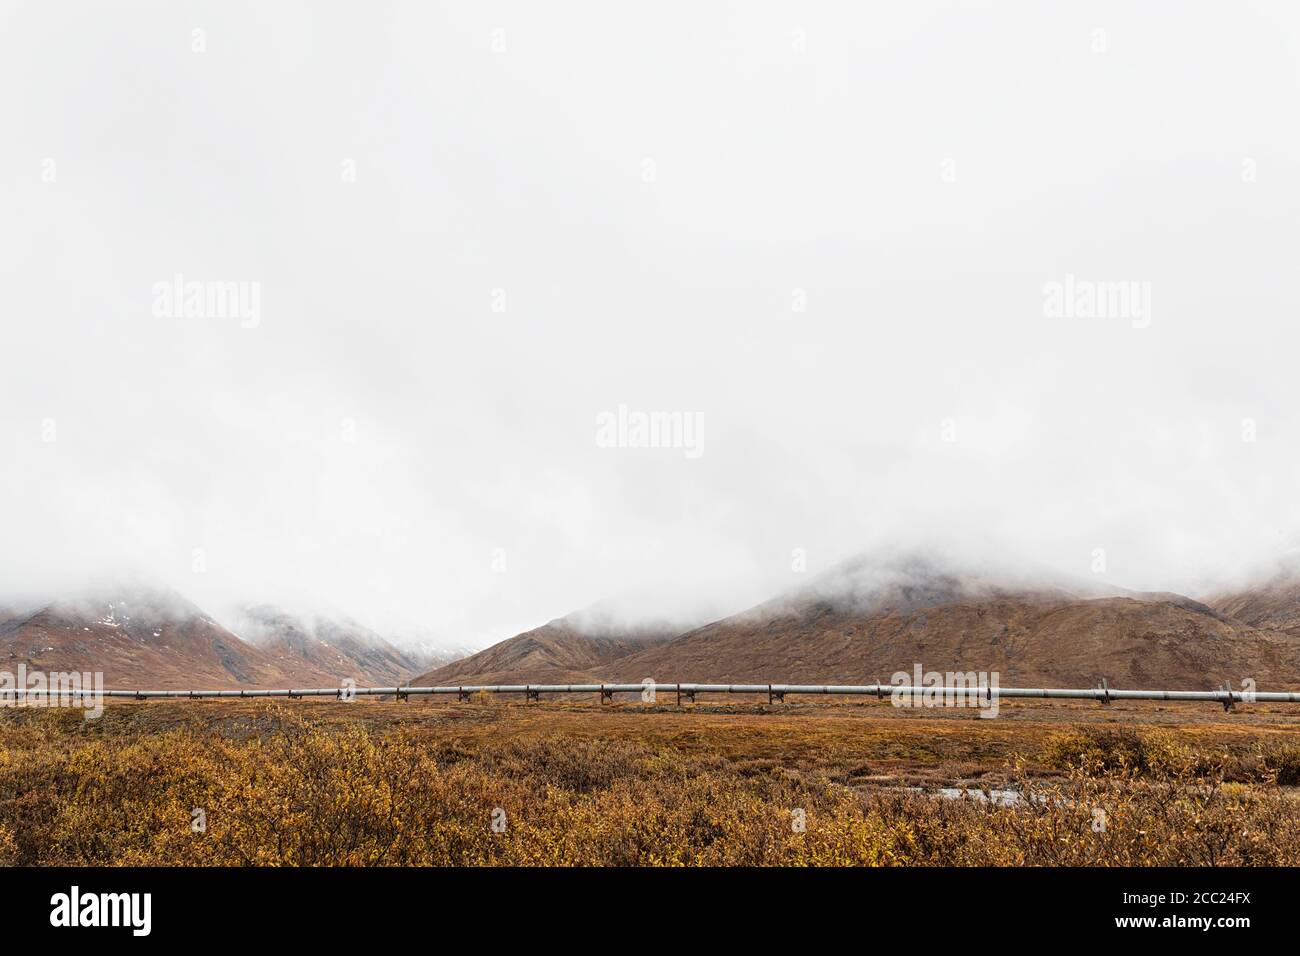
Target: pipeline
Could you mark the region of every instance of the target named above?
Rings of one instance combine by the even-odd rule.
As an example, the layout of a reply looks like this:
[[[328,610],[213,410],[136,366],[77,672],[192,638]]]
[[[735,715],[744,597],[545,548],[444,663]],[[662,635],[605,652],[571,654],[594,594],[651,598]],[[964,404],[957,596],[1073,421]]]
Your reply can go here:
[[[366,696],[390,696],[403,700],[414,695],[453,695],[464,701],[474,694],[523,694],[526,700],[539,700],[542,694],[599,694],[602,703],[618,693],[654,694],[665,693],[693,702],[697,694],[767,694],[770,702],[784,701],[786,695],[844,695],[882,698],[899,696],[948,704],[1003,699],[1061,699],[1094,700],[1105,704],[1119,700],[1195,701],[1220,703],[1228,710],[1236,703],[1300,703],[1300,692],[1273,692],[1234,690],[1227,686],[1218,690],[1115,689],[1103,683],[1097,688],[1030,688],[977,686],[961,687],[894,685],[710,684],[692,683],[660,683],[649,681],[632,684],[546,684],[298,688],[243,690],[119,690],[8,688],[0,690],[0,703],[44,695],[144,699],[274,698],[332,697],[343,700]]]

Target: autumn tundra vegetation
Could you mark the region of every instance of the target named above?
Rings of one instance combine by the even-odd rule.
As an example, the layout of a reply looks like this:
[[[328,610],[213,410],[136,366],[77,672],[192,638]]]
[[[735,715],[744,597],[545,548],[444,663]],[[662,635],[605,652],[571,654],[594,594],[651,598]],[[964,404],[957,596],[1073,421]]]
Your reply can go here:
[[[1300,863],[1300,754],[1294,718],[1282,710],[1224,715],[1201,709],[1010,705],[996,722],[951,712],[905,713],[881,704],[806,705],[704,704],[689,709],[559,702],[541,704],[229,701],[117,703],[92,722],[74,710],[0,709],[0,863],[23,865],[1158,865],[1246,865]]]

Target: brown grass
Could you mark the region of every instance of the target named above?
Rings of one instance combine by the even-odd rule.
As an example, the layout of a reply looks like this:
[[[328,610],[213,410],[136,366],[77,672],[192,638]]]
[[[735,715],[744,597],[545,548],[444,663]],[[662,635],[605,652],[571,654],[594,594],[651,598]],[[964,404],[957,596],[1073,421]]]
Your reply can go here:
[[[1021,711],[999,721],[900,715],[889,708],[734,708],[690,713],[634,707],[479,705],[434,706],[391,703],[162,702],[111,706],[101,720],[86,723],[76,712],[0,710],[0,862],[11,864],[497,865],[966,865],[1295,864],[1300,862],[1300,818],[1289,785],[1300,772],[1300,750],[1286,742],[1294,726],[1274,720],[1172,724],[1160,711]],[[969,788],[964,799],[942,799],[929,792],[941,784]],[[988,795],[995,786],[1021,794],[1011,805]],[[191,825],[200,807],[207,823],[201,833]]]

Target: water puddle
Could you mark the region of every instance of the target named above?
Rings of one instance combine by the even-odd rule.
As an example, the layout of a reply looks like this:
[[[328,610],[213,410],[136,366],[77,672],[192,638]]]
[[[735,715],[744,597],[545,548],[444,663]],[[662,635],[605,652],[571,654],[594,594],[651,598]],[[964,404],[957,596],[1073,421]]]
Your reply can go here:
[[[990,804],[994,806],[1009,807],[1023,806],[1026,801],[1026,794],[1019,790],[994,788],[984,789],[973,787],[944,787],[928,790],[921,787],[907,787],[906,790],[950,800],[968,799],[976,802]],[[1031,794],[1028,799],[1038,803],[1046,800],[1046,796],[1042,794]]]

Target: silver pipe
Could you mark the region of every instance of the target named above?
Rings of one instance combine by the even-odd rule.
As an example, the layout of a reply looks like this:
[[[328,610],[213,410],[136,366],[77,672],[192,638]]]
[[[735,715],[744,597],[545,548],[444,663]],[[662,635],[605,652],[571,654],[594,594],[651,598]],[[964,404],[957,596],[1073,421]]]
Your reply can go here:
[[[120,690],[11,688],[0,690],[0,702],[35,696],[96,696],[130,698],[194,698],[333,697],[497,693],[542,694],[565,693],[640,693],[649,688],[662,693],[772,694],[886,696],[929,698],[943,702],[978,699],[1013,698],[1105,700],[1154,700],[1175,701],[1300,703],[1300,692],[1265,692],[1144,689],[1124,690],[1107,687],[1074,689],[1062,688],[968,687],[893,685],[703,684],[695,683],[637,683],[629,684],[543,684],[379,687],[223,690]]]

